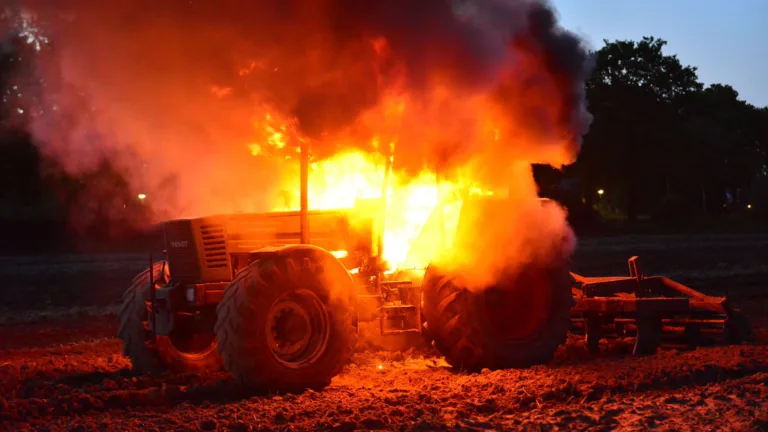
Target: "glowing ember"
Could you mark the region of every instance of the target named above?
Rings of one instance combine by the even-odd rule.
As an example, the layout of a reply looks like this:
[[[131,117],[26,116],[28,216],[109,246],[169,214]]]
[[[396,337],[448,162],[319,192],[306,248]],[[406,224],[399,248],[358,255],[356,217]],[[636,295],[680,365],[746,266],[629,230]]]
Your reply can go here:
[[[252,143],[254,144],[249,144],[248,147],[250,150],[252,155],[254,156],[258,156],[261,152],[261,146],[258,144]]]
[[[337,251],[332,251],[331,254],[337,258],[340,259],[342,259],[348,256],[348,251],[344,250],[339,250]]]

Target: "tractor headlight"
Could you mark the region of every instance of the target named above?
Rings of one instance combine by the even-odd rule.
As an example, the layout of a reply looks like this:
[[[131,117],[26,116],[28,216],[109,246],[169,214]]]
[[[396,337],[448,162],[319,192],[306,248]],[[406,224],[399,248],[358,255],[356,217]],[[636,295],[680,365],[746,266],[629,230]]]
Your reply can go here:
[[[194,303],[196,295],[195,290],[196,292],[195,286],[190,286],[186,288],[186,298],[189,303]]]

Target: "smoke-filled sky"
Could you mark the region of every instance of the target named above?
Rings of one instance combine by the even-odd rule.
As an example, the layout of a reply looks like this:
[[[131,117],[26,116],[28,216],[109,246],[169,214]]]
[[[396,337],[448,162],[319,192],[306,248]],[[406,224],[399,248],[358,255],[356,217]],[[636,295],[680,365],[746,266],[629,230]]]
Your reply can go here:
[[[301,139],[309,139],[318,158],[346,147],[370,148],[371,138],[399,142],[394,154],[399,168],[414,172],[438,162],[454,166],[473,160],[503,178],[505,169],[516,161],[562,164],[574,161],[591,119],[585,107],[583,83],[591,64],[578,38],[557,26],[556,16],[544,1],[532,0],[340,0],[222,1],[82,0],[60,1],[28,0],[20,3],[38,14],[37,22],[53,42],[56,57],[39,63],[38,74],[49,83],[44,94],[64,114],[35,119],[32,130],[48,152],[62,160],[71,170],[86,169],[105,154],[112,158],[136,188],[152,192],[169,173],[177,176],[177,194],[184,212],[228,211],[268,199],[281,174],[276,162],[249,157],[248,143],[264,143],[268,131],[282,130],[289,148]]]

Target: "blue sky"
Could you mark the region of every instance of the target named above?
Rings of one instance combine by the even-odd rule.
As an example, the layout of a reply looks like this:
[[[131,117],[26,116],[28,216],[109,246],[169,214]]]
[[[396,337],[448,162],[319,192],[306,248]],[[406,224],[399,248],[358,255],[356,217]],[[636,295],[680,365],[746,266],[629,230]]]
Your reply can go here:
[[[739,92],[740,98],[758,106],[768,106],[768,0],[550,0],[557,10],[562,26],[582,36],[595,48],[603,46],[602,40],[628,39],[638,40],[643,36],[653,36],[669,41],[664,50],[668,54],[676,54],[683,64],[697,66],[699,79],[706,85],[714,83],[730,84]]]

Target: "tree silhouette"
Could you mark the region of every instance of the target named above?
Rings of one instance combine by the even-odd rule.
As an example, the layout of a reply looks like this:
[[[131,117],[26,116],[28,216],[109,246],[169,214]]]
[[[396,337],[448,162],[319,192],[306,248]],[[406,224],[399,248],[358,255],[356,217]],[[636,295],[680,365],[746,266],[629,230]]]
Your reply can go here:
[[[739,191],[746,191],[763,169],[765,138],[760,136],[760,111],[738,98],[738,92],[728,85],[714,84],[698,94],[689,104],[687,138],[684,148],[692,157],[685,166],[689,174],[695,177],[698,183],[702,211],[711,212],[734,203],[726,201],[726,193],[735,198],[739,198]],[[725,192],[718,195],[717,191]]]
[[[53,102],[44,98],[46,86],[58,84],[44,81],[35,73],[39,61],[56,62],[56,50],[48,44],[23,36],[12,24],[0,22],[0,28],[11,29],[0,40],[0,167],[0,237],[4,240],[0,246],[17,250],[23,248],[48,248],[68,239],[85,240],[99,239],[106,240],[128,235],[136,228],[149,222],[148,208],[139,203],[120,172],[109,161],[107,155],[97,166],[76,175],[66,172],[58,162],[44,151],[47,143],[37,141],[30,131],[31,120],[45,112],[49,120],[55,120],[62,124],[73,123],[75,113],[51,110]],[[14,19],[12,14],[0,15],[0,21]],[[88,103],[84,100],[77,103]]]
[[[595,190],[599,187],[612,191],[604,198],[614,200],[614,204],[624,209],[629,220],[634,220],[640,210],[649,206],[655,197],[668,195],[676,166],[683,157],[677,145],[683,134],[681,126],[682,106],[689,95],[701,90],[701,84],[697,81],[696,68],[682,65],[676,56],[663,54],[662,50],[667,41],[646,36],[640,42],[628,41],[605,42],[605,46],[596,53],[596,70],[587,83],[588,106],[594,117],[594,121],[586,137],[577,165],[577,171],[584,181]]]
[[[41,200],[42,190],[42,181],[39,169],[41,158],[40,152],[33,144],[27,129],[29,112],[28,107],[33,106],[36,99],[33,93],[40,88],[35,86],[33,77],[34,61],[33,50],[20,35],[11,32],[0,41],[0,93],[2,100],[0,107],[0,203],[6,216],[13,216],[15,209],[24,209],[27,217],[29,208]],[[25,95],[28,89],[30,94]]]
[[[683,65],[676,56],[663,53],[666,40],[645,36],[641,41],[605,41],[605,45],[596,52],[596,69],[587,83],[588,106],[594,117],[592,127],[586,136],[579,159],[571,169],[584,183],[584,193],[590,206],[595,200],[598,187],[609,191],[601,199],[622,210],[631,222],[640,214],[653,214],[672,202],[679,208],[711,214],[726,208],[745,206],[745,200],[753,183],[764,174],[765,154],[768,138],[765,125],[766,109],[758,109],[740,99],[738,93],[728,85],[715,84],[705,88],[698,80],[695,67]]]

